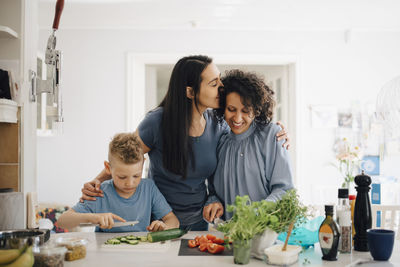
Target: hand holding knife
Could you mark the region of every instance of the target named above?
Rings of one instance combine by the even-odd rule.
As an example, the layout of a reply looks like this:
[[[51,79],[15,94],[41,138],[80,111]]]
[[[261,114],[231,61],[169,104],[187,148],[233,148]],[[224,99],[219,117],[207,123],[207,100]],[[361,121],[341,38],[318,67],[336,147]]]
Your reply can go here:
[[[115,222],[112,228],[126,226],[133,226],[138,223],[140,222],[138,221],[128,221],[124,222]],[[82,223],[78,225],[81,227],[98,226],[100,226],[100,224],[92,223]]]

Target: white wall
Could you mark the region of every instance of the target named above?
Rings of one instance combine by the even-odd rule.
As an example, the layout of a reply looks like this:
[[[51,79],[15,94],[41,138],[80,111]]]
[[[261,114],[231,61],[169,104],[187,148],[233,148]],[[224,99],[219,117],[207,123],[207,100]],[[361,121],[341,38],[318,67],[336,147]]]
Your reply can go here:
[[[300,130],[303,138],[297,148],[300,152],[300,177],[297,177],[300,193],[307,202],[312,200],[311,188],[313,184],[324,184],[339,185],[340,176],[328,163],[333,161],[332,147],[333,139],[333,130],[310,129],[309,106],[315,104],[332,104],[345,107],[356,99],[362,103],[373,102],[382,85],[400,73],[400,33],[388,31],[384,32],[357,31],[353,33],[350,43],[345,43],[343,31],[319,31],[283,32],[179,30],[59,30],[57,46],[64,52],[64,62],[62,75],[64,92],[65,133],[57,137],[39,137],[37,146],[38,160],[38,194],[40,202],[55,201],[72,204],[78,200],[83,183],[95,177],[102,168],[102,162],[106,157],[107,145],[112,135],[125,129],[126,56],[128,52],[141,53],[206,54],[211,56],[219,54],[293,54],[299,56],[299,92],[301,99],[301,115]],[[50,31],[40,30],[39,47],[43,49]],[[332,199],[336,199],[335,191]]]

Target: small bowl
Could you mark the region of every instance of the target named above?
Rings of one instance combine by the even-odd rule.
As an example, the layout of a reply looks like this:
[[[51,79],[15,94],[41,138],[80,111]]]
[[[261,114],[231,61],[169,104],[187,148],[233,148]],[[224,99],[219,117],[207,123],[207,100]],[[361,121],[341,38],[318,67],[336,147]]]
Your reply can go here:
[[[280,245],[275,245],[265,249],[264,252],[266,256],[266,262],[269,264],[283,266],[290,265],[296,263],[298,260],[298,255],[301,251],[302,250],[301,246],[291,245],[287,245],[287,249],[286,251],[282,251],[283,244],[278,244]]]
[[[31,245],[38,246],[42,245],[49,239],[50,235],[50,231],[46,230],[36,230],[22,229],[20,230],[12,230],[0,231],[0,249],[18,249],[23,247],[27,243]]]
[[[34,247],[33,249],[33,253],[35,261],[35,266],[60,267],[64,266],[64,255],[67,251],[68,250],[64,247],[44,246],[40,246],[42,247]]]
[[[55,242],[57,246],[61,246],[67,248],[67,251],[65,255],[65,260],[68,261],[72,261],[80,259],[85,258],[87,249],[88,240],[80,238],[70,237],[60,237],[55,240]]]
[[[393,250],[395,234],[394,230],[378,229],[367,229],[367,236],[369,249],[372,256],[376,261],[386,261],[390,259]]]

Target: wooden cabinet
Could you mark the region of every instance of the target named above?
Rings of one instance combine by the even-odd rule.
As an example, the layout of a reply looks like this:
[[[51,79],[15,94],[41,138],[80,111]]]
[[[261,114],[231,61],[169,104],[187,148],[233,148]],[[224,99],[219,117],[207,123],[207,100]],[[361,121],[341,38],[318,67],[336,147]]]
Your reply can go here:
[[[16,0],[2,0],[0,3],[0,68],[8,71],[12,71],[17,83],[19,83],[20,72],[21,48],[21,42],[20,34],[22,31],[22,1]],[[20,191],[20,143],[20,117],[17,123],[0,122],[0,188],[12,188],[16,191]]]
[[[38,31],[38,0],[0,0],[0,68],[13,71],[13,78],[18,85],[18,123],[0,123],[0,187],[10,187],[25,194],[32,191],[36,191],[36,120],[37,108],[35,103],[30,102],[29,95],[31,85],[29,74],[29,70],[36,70],[36,62]],[[26,204],[24,210],[25,215],[26,213]],[[26,223],[26,215],[24,219]]]

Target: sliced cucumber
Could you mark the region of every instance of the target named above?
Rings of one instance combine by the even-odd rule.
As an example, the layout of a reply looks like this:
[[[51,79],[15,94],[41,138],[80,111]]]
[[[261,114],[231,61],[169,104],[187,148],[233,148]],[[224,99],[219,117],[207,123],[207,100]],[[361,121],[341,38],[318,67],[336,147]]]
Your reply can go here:
[[[121,241],[115,238],[111,238],[113,239],[109,239],[104,243],[106,244],[110,244],[114,245],[122,243],[121,242]]]
[[[140,242],[137,240],[127,240],[127,243],[131,245],[136,245]]]
[[[133,235],[128,235],[130,236],[126,236],[126,239],[131,240],[137,240],[138,238],[137,237]]]

